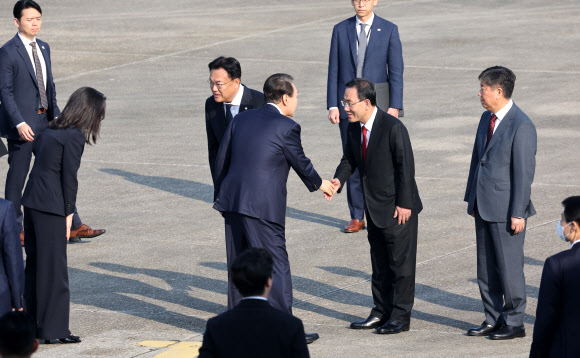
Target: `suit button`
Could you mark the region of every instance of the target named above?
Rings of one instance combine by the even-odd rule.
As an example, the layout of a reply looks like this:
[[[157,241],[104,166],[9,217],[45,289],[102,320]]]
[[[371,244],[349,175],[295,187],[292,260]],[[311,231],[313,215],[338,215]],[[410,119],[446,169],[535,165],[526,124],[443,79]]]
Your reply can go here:
[[[482,167],[485,166],[485,162],[482,162],[481,165]]]
[[[366,180],[366,176],[363,176],[363,180]]]

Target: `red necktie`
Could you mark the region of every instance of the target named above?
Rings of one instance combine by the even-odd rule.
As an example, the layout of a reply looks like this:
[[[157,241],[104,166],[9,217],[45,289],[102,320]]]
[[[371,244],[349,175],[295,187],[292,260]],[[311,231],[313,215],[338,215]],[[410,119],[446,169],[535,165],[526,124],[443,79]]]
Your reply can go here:
[[[494,114],[493,113],[490,119],[490,122],[488,130],[487,137],[486,148],[489,143],[491,139],[494,132],[495,122],[497,118],[498,117]]]
[[[362,126],[362,148],[363,163],[367,164],[366,163],[366,159],[367,145],[367,128],[364,126]]]

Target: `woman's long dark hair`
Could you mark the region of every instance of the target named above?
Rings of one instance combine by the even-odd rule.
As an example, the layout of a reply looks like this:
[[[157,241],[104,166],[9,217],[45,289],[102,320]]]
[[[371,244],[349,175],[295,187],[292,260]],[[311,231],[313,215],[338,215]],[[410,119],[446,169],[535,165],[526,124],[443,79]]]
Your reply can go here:
[[[85,134],[87,144],[95,143],[99,133],[101,121],[104,119],[106,106],[106,98],[101,92],[89,87],[83,87],[76,90],[70,97],[64,109],[61,113],[59,117],[53,120],[49,124],[49,128],[55,129],[78,128]]]

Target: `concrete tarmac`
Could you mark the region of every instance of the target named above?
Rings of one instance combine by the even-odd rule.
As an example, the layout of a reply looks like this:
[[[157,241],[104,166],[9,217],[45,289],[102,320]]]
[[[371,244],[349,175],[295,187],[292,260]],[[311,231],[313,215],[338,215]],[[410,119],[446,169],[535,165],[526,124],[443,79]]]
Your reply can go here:
[[[369,248],[365,232],[346,234],[339,232],[349,219],[345,194],[338,195],[331,203],[324,200],[321,192],[309,193],[295,173],[289,176],[286,236],[294,283],[294,314],[303,320],[307,332],[318,332],[322,338],[309,346],[312,357],[526,357],[529,353],[543,261],[549,256],[570,247],[559,240],[555,230],[564,197],[580,194],[578,161],[574,153],[580,133],[577,84],[580,79],[580,4],[575,1],[515,0],[511,1],[419,0],[393,1],[380,0],[375,13],[399,25],[405,60],[405,124],[409,130],[415,155],[417,181],[425,209],[420,215],[416,297],[410,332],[389,336],[347,329],[349,322],[367,317],[371,307]],[[349,1],[182,0],[102,1],[43,0],[43,23],[40,38],[50,44],[59,105],[63,109],[70,94],[80,86],[91,86],[107,94],[107,113],[98,144],[86,147],[79,173],[78,209],[84,222],[95,228],[107,228],[106,235],[68,246],[71,299],[71,331],[83,338],[82,344],[42,346],[36,357],[195,357],[195,342],[201,341],[207,319],[226,310],[226,273],[223,219],[212,207],[213,189],[208,165],[203,103],[209,95],[207,63],[219,55],[234,56],[242,63],[244,85],[260,90],[267,76],[280,71],[294,75],[300,102],[294,119],[301,124],[303,147],[321,176],[329,180],[342,157],[338,127],[327,120],[326,82],[329,45],[333,25],[355,14]],[[525,269],[528,299],[525,321],[527,338],[498,342],[464,335],[467,329],[485,320],[477,286],[474,224],[463,198],[475,132],[483,109],[477,96],[479,72],[492,65],[506,65],[518,75],[513,98],[535,123],[538,131],[537,168],[531,195],[538,213],[528,221],[525,249]],[[16,33],[12,13],[13,0],[0,3],[0,38],[6,42]],[[4,159],[0,164],[0,182],[4,183],[7,164]],[[143,341],[180,341],[182,346],[156,344]]]

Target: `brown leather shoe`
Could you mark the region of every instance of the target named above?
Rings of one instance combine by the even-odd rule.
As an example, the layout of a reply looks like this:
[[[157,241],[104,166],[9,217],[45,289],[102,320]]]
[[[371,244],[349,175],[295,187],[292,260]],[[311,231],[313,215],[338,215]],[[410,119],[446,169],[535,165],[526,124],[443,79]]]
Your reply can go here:
[[[21,230],[20,235],[21,246],[24,247],[24,231],[22,231]]]
[[[105,233],[107,231],[104,229],[91,229],[88,225],[84,224],[77,228],[78,229],[71,230],[70,235],[71,238],[93,238],[101,235]]]
[[[364,230],[365,228],[365,222],[364,220],[360,221],[358,219],[354,219],[344,228],[344,232],[347,233],[352,233],[357,232],[360,230]]]

